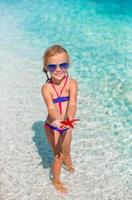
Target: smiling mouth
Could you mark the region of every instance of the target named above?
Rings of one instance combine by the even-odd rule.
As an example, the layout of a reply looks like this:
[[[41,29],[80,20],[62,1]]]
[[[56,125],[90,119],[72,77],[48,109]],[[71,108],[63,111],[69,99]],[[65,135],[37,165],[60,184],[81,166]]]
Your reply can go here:
[[[64,73],[56,73],[58,74],[54,74],[57,75],[62,75]]]

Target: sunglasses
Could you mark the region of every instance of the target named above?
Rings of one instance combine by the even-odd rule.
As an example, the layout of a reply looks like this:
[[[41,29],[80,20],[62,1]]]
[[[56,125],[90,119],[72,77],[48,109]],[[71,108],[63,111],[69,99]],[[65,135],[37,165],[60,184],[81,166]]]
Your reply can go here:
[[[62,70],[65,70],[69,68],[69,63],[61,63],[59,64],[49,64],[48,63],[47,68],[49,72],[54,72],[56,69],[58,65]]]

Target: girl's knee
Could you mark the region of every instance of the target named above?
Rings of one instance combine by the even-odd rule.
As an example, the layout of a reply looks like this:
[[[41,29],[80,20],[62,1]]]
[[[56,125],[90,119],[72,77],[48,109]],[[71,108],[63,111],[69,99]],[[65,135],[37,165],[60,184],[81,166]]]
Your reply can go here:
[[[63,160],[64,159],[64,155],[62,151],[59,151],[55,150],[54,155],[55,159]]]
[[[57,153],[55,156],[55,160],[58,160],[63,161],[64,159],[64,155],[61,153]]]
[[[66,149],[68,150],[64,150],[63,153],[64,157],[70,156],[70,150]]]

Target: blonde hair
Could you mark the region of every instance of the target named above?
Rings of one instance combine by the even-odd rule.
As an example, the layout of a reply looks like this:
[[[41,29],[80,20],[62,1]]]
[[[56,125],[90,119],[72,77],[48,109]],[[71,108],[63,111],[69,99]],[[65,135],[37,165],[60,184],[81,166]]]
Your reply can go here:
[[[44,51],[43,60],[43,71],[46,75],[47,76],[47,80],[46,83],[49,79],[48,74],[46,68],[45,68],[47,64],[47,61],[49,57],[54,56],[63,52],[66,53],[68,60],[69,62],[69,56],[67,51],[62,46],[58,45],[53,45],[46,49],[45,53]]]

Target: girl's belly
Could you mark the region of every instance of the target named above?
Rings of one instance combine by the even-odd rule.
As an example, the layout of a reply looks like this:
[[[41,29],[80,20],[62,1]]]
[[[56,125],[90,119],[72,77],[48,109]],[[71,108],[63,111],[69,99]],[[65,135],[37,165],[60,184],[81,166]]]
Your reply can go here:
[[[62,102],[61,105],[62,110],[62,114],[60,113],[59,104],[60,103],[56,103],[54,104],[56,109],[57,113],[59,113],[60,117],[61,122],[62,121],[66,119],[67,118],[67,114],[68,102]],[[53,122],[54,121],[50,118],[49,114],[46,119],[46,120],[49,124]]]

